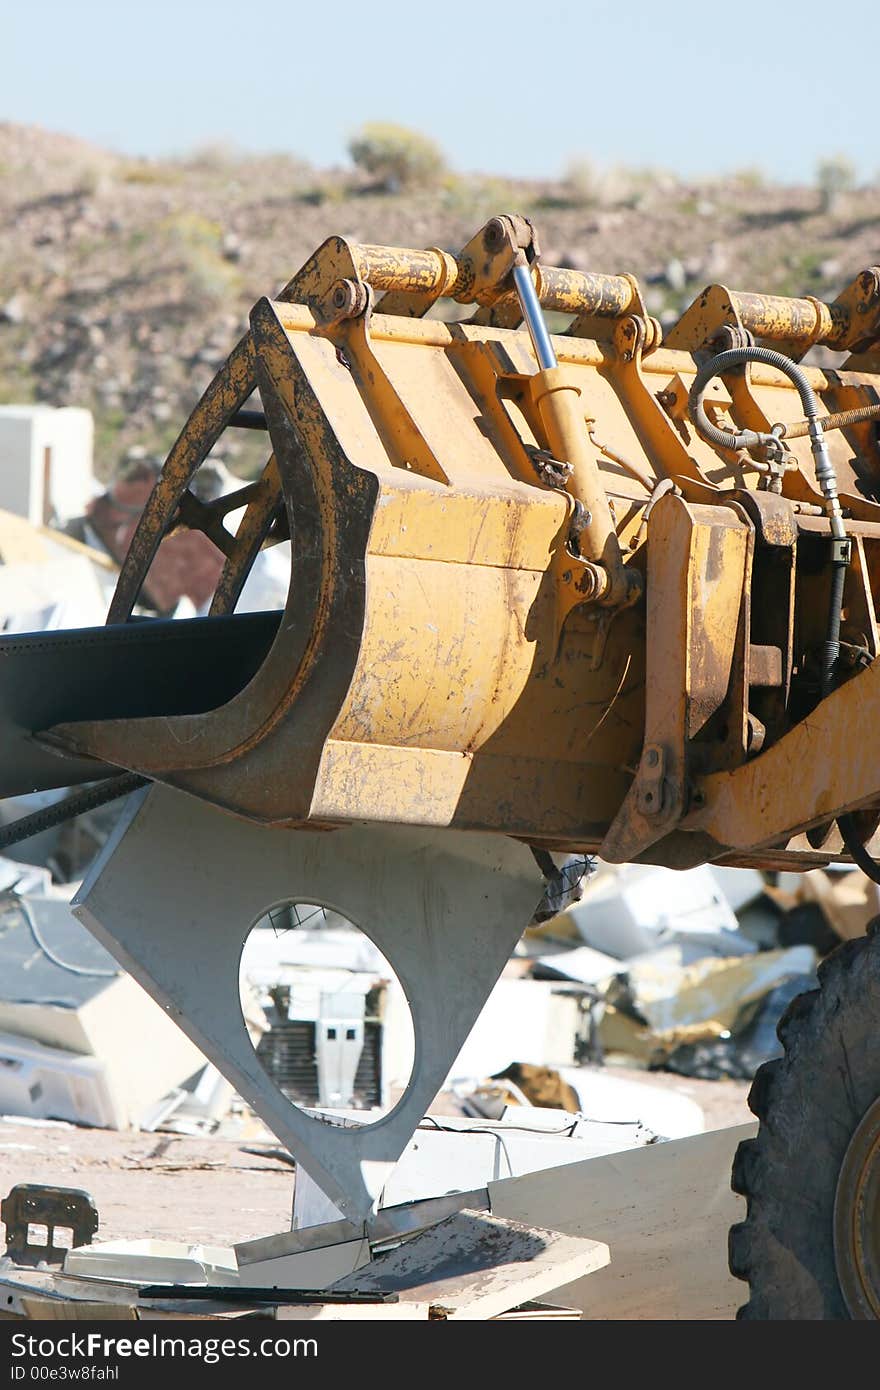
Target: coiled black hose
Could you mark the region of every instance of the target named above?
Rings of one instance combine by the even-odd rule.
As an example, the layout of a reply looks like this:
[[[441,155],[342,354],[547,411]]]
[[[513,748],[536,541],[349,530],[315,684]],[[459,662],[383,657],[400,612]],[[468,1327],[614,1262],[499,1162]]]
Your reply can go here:
[[[700,435],[716,447],[731,450],[765,447],[777,451],[781,449],[780,436],[774,433],[749,430],[733,432],[720,429],[709,420],[702,400],[707,384],[715,377],[749,362],[757,362],[778,369],[791,380],[798,391],[807,423],[819,486],[826,501],[834,539],[844,541],[846,535],[837,490],[836,476],[828,453],[821,422],[819,402],[805,373],[797,364],[783,354],[768,348],[744,345],[722,351],[701,366],[690,391],[689,404],[691,418]]]
[[[834,674],[840,650],[840,621],[846,568],[849,562],[846,533],[837,490],[836,476],[827,449],[819,412],[819,402],[806,375],[798,365],[783,354],[771,349],[755,346],[742,346],[722,351],[701,366],[694,380],[689,397],[689,407],[692,420],[700,435],[716,447],[730,450],[764,448],[780,453],[782,446],[778,434],[748,430],[734,432],[720,429],[709,419],[702,401],[706,386],[715,377],[749,362],[757,362],[778,369],[791,380],[798,391],[807,422],[818,482],[827,506],[832,536],[832,576],[828,618],[821,662],[821,692],[823,699],[833,688]]]

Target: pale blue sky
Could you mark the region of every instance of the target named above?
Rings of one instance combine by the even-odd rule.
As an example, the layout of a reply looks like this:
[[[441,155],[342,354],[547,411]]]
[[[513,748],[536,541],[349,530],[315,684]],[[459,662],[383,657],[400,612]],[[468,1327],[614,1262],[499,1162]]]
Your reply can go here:
[[[527,176],[555,176],[580,155],[602,164],[657,165],[691,176],[757,165],[778,179],[810,180],[818,158],[844,152],[865,179],[878,174],[876,79],[880,10],[877,0],[851,0],[836,8],[825,0],[615,0],[471,0],[363,3],[339,0],[0,0],[0,118],[62,130],[132,154],[176,153],[219,139],[253,151],[289,151],[320,165],[344,162],[347,137],[365,119],[387,119],[431,133],[457,169]]]

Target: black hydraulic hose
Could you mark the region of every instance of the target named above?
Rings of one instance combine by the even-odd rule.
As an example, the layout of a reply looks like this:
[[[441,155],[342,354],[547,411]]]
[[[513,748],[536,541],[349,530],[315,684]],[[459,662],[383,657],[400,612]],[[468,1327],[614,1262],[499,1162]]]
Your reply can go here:
[[[231,416],[228,423],[232,427],[250,430],[264,431],[268,428],[264,411],[254,410],[239,410]]]
[[[703,364],[698,371],[689,394],[689,407],[692,420],[700,435],[716,447],[733,450],[763,447],[779,454],[782,447],[778,433],[747,430],[734,432],[720,429],[709,420],[703,401],[704,390],[713,378],[750,362],[757,362],[779,370],[791,380],[798,391],[808,428],[818,483],[826,503],[832,536],[832,580],[826,634],[822,649],[821,676],[821,691],[823,698],[831,691],[840,648],[840,621],[846,568],[849,563],[849,547],[837,490],[836,476],[828,453],[819,411],[819,402],[806,375],[799,365],[783,354],[772,349],[755,346],[742,346],[724,350]]]
[[[769,437],[754,431],[743,431],[736,434],[718,429],[707,417],[701,403],[701,398],[709,381],[715,377],[749,362],[759,362],[783,372],[796,385],[807,420],[819,418],[819,404],[808,378],[801,367],[790,358],[775,350],[756,346],[743,346],[725,349],[701,365],[694,380],[689,397],[690,412],[701,434],[719,447],[730,448],[753,447],[739,442],[741,436],[749,435],[759,442]]]
[[[751,361],[760,362],[780,370],[793,382],[798,390],[807,422],[818,482],[827,504],[832,537],[832,575],[828,619],[821,663],[821,698],[832,692],[840,647],[839,635],[846,569],[849,562],[849,548],[837,492],[836,477],[827,451],[818,401],[806,376],[798,365],[774,350],[758,347],[740,347],[721,352],[701,367],[694,381],[689,400],[691,417],[699,433],[716,447],[730,449],[763,447],[779,448],[779,436],[751,431],[732,432],[719,429],[708,418],[701,400],[708,382],[717,375]],[[853,813],[843,813],[837,820],[844,846],[855,864],[874,882],[880,884],[880,864],[875,861],[860,838]]]
[[[819,486],[826,501],[833,537],[839,541],[846,538],[837,490],[836,476],[828,454],[821,422],[819,402],[806,375],[799,365],[783,354],[767,347],[743,346],[722,351],[701,366],[690,391],[689,404],[691,417],[699,433],[716,447],[731,450],[765,447],[780,450],[780,437],[777,433],[748,430],[733,432],[720,429],[709,420],[702,399],[708,382],[715,377],[750,362],[758,362],[776,369],[788,376],[798,391],[807,423]]]
[[[859,869],[874,882],[880,884],[880,863],[874,860],[868,851],[864,842],[859,838],[855,817],[852,813],[846,813],[837,817],[837,822],[845,848]]]
[[[820,694],[823,699],[834,689],[834,677],[840,652],[840,627],[846,571],[849,562],[845,559],[839,560],[833,557],[832,564],[831,589],[826,634],[822,649]]]

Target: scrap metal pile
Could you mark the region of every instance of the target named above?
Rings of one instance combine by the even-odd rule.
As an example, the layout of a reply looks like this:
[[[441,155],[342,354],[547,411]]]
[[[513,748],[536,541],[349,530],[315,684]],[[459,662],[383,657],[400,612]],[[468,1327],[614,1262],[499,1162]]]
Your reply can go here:
[[[176,442],[135,529],[104,628],[2,640],[0,686],[4,739],[0,795],[103,780],[87,802],[133,792],[121,824],[77,899],[80,917],[236,1085],[350,1222],[365,1219],[548,885],[558,890],[559,855],[598,852],[608,863],[810,869],[849,857],[876,878],[869,844],[880,816],[876,591],[880,558],[880,269],[864,270],[832,304],[707,287],[663,341],[634,278],[546,267],[529,221],[497,216],[460,253],[356,245],[330,237],[275,298],[264,298]],[[755,1094],[761,1118],[812,1088],[815,1127],[837,1134],[820,1197],[828,1217],[804,1261],[789,1166],[807,1157],[766,1127],[738,1160],[735,1182],[749,1197],[749,1218],[733,1242],[734,1271],[751,1282],[753,1315],[878,1307],[862,1239],[847,1239],[859,1184],[870,1179],[880,1079],[865,1027],[880,980],[877,944],[865,939],[830,958],[824,998],[789,1015],[785,1057]],[[335,1131],[296,1110],[259,1071],[238,1003],[238,958],[251,925],[275,902],[323,903],[359,924],[394,965],[412,1010],[417,1044],[411,1084],[392,1113],[373,1126]],[[186,621],[132,620],[154,560],[183,527],[202,531],[223,558],[207,616]],[[223,497],[200,496],[194,481],[225,428],[265,430],[268,457],[260,478]],[[261,550],[290,541],[290,587],[283,612],[235,613],[237,600]],[[836,1044],[821,1018],[840,1004],[859,1098],[842,1121],[803,1076],[834,1071]],[[847,356],[838,367],[799,365],[816,346]],[[448,303],[473,306],[470,318],[449,320]],[[797,1025],[822,1042],[797,1048]]]

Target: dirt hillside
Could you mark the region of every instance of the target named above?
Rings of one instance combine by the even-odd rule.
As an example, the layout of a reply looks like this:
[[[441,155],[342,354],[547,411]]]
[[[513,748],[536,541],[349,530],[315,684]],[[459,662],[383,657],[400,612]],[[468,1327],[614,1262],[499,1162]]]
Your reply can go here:
[[[241,156],[218,148],[182,160],[136,161],[42,129],[0,123],[0,402],[36,401],[89,406],[97,416],[97,469],[107,478],[132,454],[164,455],[192,406],[244,326],[254,299],[277,289],[320,242],[331,232],[386,244],[460,247],[488,216],[500,211],[519,210],[536,220],[547,262],[637,275],[648,290],[650,310],[668,324],[707,282],[719,280],[735,288],[832,297],[859,269],[880,260],[880,187],[852,189],[829,204],[816,187],[768,186],[753,171],[698,187],[649,170],[594,177],[588,172],[559,183],[521,183],[498,177],[438,175],[431,188],[385,193],[358,170],[319,171],[294,158]],[[235,471],[248,471],[250,442],[222,441],[219,451]]]

